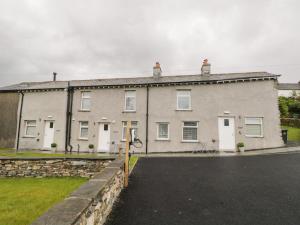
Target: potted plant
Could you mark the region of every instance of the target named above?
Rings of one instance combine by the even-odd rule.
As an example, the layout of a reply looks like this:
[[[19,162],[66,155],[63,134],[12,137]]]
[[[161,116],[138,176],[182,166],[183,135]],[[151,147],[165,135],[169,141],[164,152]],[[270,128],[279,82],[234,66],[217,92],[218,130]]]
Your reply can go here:
[[[52,143],[51,146],[51,150],[54,152],[56,152],[57,148],[57,144],[56,143]]]
[[[88,148],[89,146],[89,150],[92,150],[94,153],[94,145],[93,144],[89,144]]]
[[[239,142],[237,145],[238,151],[243,152],[244,152],[245,146],[243,142]]]

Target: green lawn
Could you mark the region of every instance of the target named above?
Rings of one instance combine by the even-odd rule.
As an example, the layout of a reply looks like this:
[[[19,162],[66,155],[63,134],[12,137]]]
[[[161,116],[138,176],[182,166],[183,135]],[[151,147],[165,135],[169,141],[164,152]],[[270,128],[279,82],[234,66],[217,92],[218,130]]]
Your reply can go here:
[[[290,127],[286,126],[282,126],[282,128],[287,129],[288,129],[288,140],[291,141],[300,141],[300,128]]]
[[[136,156],[132,156],[130,157],[129,166],[129,170],[132,170],[137,162],[138,161],[138,157]]]
[[[88,180],[84,178],[39,178],[0,178],[0,225],[25,225],[30,224],[52,206],[66,197],[70,193]]]

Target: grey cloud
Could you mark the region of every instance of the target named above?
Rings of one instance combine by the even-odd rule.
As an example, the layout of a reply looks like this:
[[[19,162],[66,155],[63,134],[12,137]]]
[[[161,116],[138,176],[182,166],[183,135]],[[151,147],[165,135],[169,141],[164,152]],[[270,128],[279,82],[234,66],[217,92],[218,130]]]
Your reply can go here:
[[[89,0],[85,1],[73,0],[1,0],[0,5],[0,78],[1,86],[22,81],[32,81],[49,80],[53,71],[57,71],[60,79],[79,79],[135,76],[150,75],[153,64],[157,61],[161,62],[164,74],[192,74],[199,73],[202,59],[207,58],[212,62],[212,72],[267,71],[283,75],[281,80],[287,82],[299,81],[300,65],[298,61],[300,49],[300,19],[297,10],[300,6],[300,2],[293,0],[271,0],[255,1],[237,0],[219,1],[215,0],[207,1],[192,0],[186,1],[181,0],[149,1],[135,0],[127,1],[115,0],[109,1]]]

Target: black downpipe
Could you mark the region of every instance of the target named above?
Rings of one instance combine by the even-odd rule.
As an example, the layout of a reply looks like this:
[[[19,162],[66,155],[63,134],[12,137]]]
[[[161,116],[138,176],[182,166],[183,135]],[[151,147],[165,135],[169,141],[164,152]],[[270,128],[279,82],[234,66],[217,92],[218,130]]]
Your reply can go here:
[[[22,114],[23,108],[24,94],[25,93],[21,92],[21,102],[19,116],[18,130],[17,137],[16,149],[17,151],[19,150],[19,146],[20,132],[21,126]]]
[[[71,134],[71,130],[72,114],[73,94],[73,91],[71,87],[70,86],[70,82],[68,82],[67,95],[67,101],[66,118],[66,126],[65,143],[65,152],[69,151],[68,150],[68,146],[70,145]]]
[[[148,131],[149,115],[149,85],[147,85],[147,93],[146,108],[146,154],[148,154]]]
[[[73,105],[74,89],[72,88],[70,88],[70,103],[69,118],[69,125],[68,129],[69,131],[68,140],[68,144],[70,147],[70,152],[72,152],[73,146],[71,144],[71,135],[72,121],[73,109]]]

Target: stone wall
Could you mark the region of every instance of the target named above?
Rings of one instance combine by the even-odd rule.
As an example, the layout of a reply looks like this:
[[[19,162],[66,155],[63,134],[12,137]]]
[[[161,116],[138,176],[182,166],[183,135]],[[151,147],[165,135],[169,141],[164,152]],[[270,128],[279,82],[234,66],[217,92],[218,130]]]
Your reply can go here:
[[[35,221],[32,225],[103,225],[112,208],[113,204],[119,195],[123,187],[124,177],[123,160],[116,160],[112,162],[99,173],[96,173],[89,181],[73,192],[70,196],[60,203],[51,208],[43,215]]]
[[[101,159],[63,158],[40,158],[26,159],[22,158],[18,159],[14,158],[9,158],[5,159],[0,159],[0,177],[60,177],[67,176],[92,177],[96,173],[101,171],[106,166],[110,163],[112,159]]]

